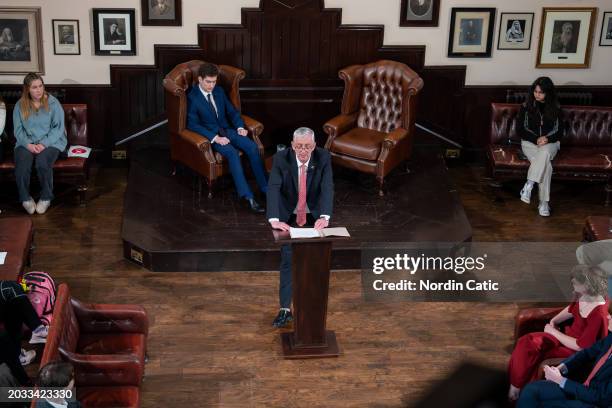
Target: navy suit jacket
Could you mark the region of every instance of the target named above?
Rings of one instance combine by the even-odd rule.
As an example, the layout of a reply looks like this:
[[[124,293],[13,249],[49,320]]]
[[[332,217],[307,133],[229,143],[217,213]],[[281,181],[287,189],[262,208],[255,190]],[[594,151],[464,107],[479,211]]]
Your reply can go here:
[[[220,86],[215,86],[212,93],[218,112],[218,118],[215,113],[214,108],[208,103],[201,90],[198,84],[194,84],[189,91],[187,95],[188,100],[187,121],[187,129],[202,135],[211,140],[219,133],[219,129],[237,129],[245,126],[240,114],[231,103],[223,90]]]
[[[568,379],[567,380],[563,389],[566,393],[583,402],[599,406],[607,407],[612,405],[612,358],[608,358],[592,379],[588,387],[579,382]],[[599,341],[592,346],[576,353],[563,362],[570,373],[587,367],[589,373],[602,356],[609,350],[612,345],[612,334],[609,333],[607,337]]]
[[[296,155],[292,148],[288,148],[276,153],[273,158],[273,165],[269,176],[267,196],[267,218],[277,218],[283,222],[287,222],[297,206],[298,196],[298,175]],[[316,219],[322,215],[332,215],[333,207],[333,196],[334,192],[332,167],[330,153],[326,150],[318,147],[312,152],[307,171],[307,204],[312,216]]]

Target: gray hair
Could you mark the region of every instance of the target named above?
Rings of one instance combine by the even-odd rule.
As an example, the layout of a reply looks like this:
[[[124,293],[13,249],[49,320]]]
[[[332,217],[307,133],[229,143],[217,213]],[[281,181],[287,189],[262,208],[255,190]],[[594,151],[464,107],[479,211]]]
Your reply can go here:
[[[315,143],[315,135],[313,130],[307,127],[301,127],[297,129],[296,129],[293,134],[293,142],[298,137],[306,136],[310,136],[311,141]]]

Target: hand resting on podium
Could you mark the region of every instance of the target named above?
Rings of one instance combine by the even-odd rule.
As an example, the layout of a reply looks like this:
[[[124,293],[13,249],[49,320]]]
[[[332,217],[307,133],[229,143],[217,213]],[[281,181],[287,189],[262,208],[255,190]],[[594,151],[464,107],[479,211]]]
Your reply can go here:
[[[290,226],[286,223],[279,221],[271,221],[270,224],[273,229],[275,229],[284,231],[288,231],[290,230]],[[324,218],[320,218],[315,222],[314,227],[317,230],[321,230],[329,225],[329,221]]]

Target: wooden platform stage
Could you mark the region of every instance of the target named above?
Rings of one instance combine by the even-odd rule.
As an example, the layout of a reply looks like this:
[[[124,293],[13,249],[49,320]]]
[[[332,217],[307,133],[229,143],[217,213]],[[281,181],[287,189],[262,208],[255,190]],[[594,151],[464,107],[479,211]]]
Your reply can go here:
[[[264,215],[257,215],[239,206],[231,178],[227,177],[216,190],[212,199],[199,189],[197,178],[187,169],[172,177],[168,150],[146,149],[135,154],[132,158],[125,199],[122,233],[125,257],[153,271],[254,271],[277,270],[279,262],[279,251],[274,242],[269,225]],[[387,179],[387,194],[382,198],[378,196],[374,177],[334,168],[335,195],[332,226],[346,226],[354,239],[334,246],[332,261],[332,269],[360,269],[360,248],[366,243],[430,241],[463,242],[471,239],[472,230],[458,195],[449,180],[448,173],[438,149],[416,148],[408,174],[404,168],[397,168]]]

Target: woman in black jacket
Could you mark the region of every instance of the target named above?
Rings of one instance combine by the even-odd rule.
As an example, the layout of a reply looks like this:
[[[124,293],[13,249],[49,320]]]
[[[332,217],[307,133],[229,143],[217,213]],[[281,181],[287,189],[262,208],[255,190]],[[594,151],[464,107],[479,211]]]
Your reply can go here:
[[[563,133],[560,107],[554,85],[551,79],[547,77],[540,77],[533,82],[527,100],[522,106],[518,118],[517,129],[521,138],[522,151],[530,162],[527,180],[520,194],[521,200],[526,203],[530,203],[532,188],[537,182],[540,202],[538,208],[539,214],[545,217],[550,215],[549,201],[552,167],[551,163],[560,148],[560,139]]]

